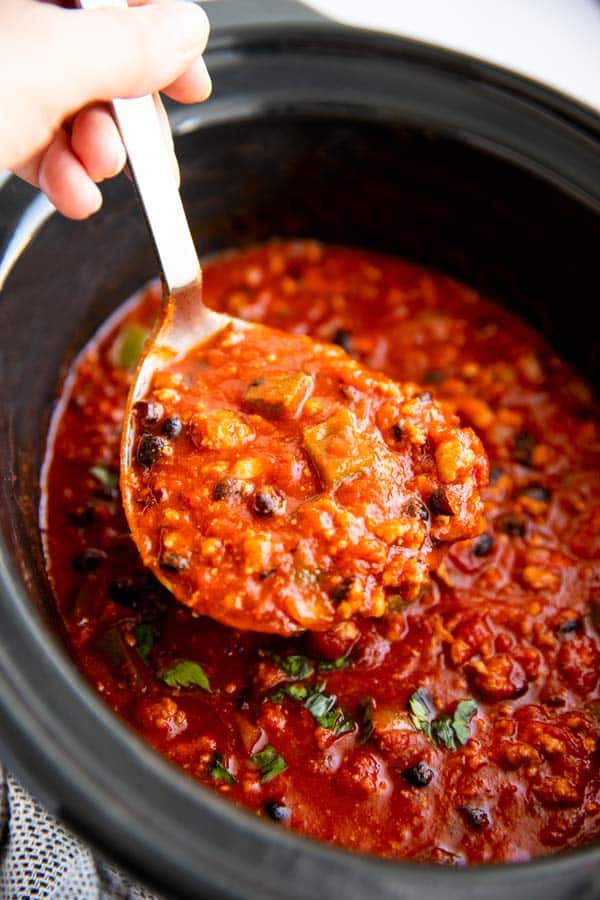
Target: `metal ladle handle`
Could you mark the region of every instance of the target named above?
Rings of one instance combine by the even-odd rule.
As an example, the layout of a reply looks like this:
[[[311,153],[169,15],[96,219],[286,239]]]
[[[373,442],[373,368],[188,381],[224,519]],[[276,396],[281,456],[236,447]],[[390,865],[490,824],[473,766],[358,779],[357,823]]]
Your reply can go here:
[[[172,162],[153,98],[148,95],[137,98],[113,100],[111,106],[128,158],[129,168],[141,202],[149,229],[155,246],[167,292],[172,293],[198,281],[200,274],[200,264],[173,171]],[[79,7],[86,10],[108,7],[128,8],[126,0],[77,0]]]

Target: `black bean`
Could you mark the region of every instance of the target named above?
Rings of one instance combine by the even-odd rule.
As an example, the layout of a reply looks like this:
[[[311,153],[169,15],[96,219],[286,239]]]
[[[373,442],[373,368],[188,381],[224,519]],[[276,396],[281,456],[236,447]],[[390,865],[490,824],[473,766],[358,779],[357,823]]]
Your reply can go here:
[[[273,514],[282,512],[285,506],[285,499],[277,489],[269,486],[265,486],[258,491],[255,495],[252,502],[252,512],[259,517],[269,517]]]
[[[131,577],[122,577],[113,580],[109,583],[108,590],[110,598],[114,602],[119,604],[128,608],[135,608],[139,605],[141,598],[140,584],[139,580]]]
[[[284,822],[290,819],[291,811],[284,803],[277,801],[273,801],[265,804],[264,809],[268,816],[275,822]]]
[[[93,522],[95,516],[94,507],[88,504],[88,505],[78,508],[68,514],[69,521],[74,525],[78,527],[89,527]]]
[[[475,542],[472,552],[476,557],[483,557],[489,554],[493,547],[493,535],[485,531]]]
[[[243,483],[241,480],[231,477],[226,477],[215,484],[213,491],[213,500],[218,501],[225,499],[229,499],[233,497],[240,497],[243,489]]]
[[[141,437],[138,443],[136,457],[138,464],[145,468],[150,468],[161,456],[166,446],[166,442],[164,438],[147,433],[144,433]]]
[[[429,518],[429,510],[423,501],[419,497],[414,497],[407,501],[402,510],[403,514],[412,518],[418,518],[428,522]]]
[[[78,572],[91,572],[96,570],[104,561],[107,557],[107,553],[102,550],[94,548],[87,548],[74,556],[72,560],[72,568]]]
[[[189,569],[189,559],[183,555],[170,551],[163,551],[160,556],[159,561],[160,568],[170,571],[183,571]]]
[[[398,442],[402,440],[404,436],[404,430],[402,426],[398,424],[394,424],[391,430],[393,439]]]
[[[580,619],[569,619],[564,621],[558,626],[557,631],[561,634],[567,634],[571,633],[580,632],[583,628],[583,621]]]
[[[156,424],[162,417],[164,413],[163,407],[160,403],[152,401],[139,401],[134,404],[133,409],[142,426],[150,426]]]
[[[443,371],[435,369],[427,371],[422,381],[426,384],[439,385],[444,381],[445,376]]]
[[[344,600],[348,597],[354,581],[354,577],[344,577],[342,581],[335,586],[330,593],[331,598],[335,601],[340,602]]]
[[[403,777],[414,787],[421,788],[430,784],[434,776],[434,771],[424,761],[418,761],[415,765],[405,769],[402,773]]]
[[[165,421],[162,427],[162,434],[170,440],[176,440],[181,434],[183,426],[179,416],[170,416]]]
[[[519,496],[525,496],[537,501],[546,503],[550,502],[552,495],[551,491],[543,485],[539,483],[535,483],[526,486],[519,491]]]
[[[275,573],[276,569],[277,568],[273,567],[268,569],[267,569],[259,573],[258,577],[260,581],[263,581],[270,577],[271,575]]]
[[[524,520],[515,514],[508,513],[498,516],[495,522],[496,527],[505,534],[511,537],[524,537],[526,532],[526,524]]]
[[[442,515],[453,516],[454,513],[448,499],[445,489],[440,487],[433,492],[429,498],[428,505],[433,516]]]
[[[532,455],[534,447],[534,438],[530,433],[525,431],[515,436],[513,454],[515,460],[528,467],[532,467],[533,463],[532,459]]]
[[[464,806],[460,808],[460,812],[466,817],[470,825],[477,830],[480,830],[489,826],[490,820],[488,813],[484,809],[475,807]]]
[[[332,336],[331,341],[333,343],[340,346],[345,352],[351,355],[354,353],[354,350],[351,331],[338,327]]]
[[[489,483],[492,484],[499,480],[503,476],[504,472],[500,466],[496,465],[491,465],[489,473]]]

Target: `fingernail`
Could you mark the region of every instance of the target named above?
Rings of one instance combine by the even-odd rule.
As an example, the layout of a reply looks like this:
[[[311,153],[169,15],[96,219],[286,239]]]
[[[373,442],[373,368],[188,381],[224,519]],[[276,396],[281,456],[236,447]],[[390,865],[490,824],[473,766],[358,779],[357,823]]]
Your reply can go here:
[[[204,10],[193,2],[185,0],[180,0],[173,5],[171,16],[177,30],[182,49],[194,50],[198,53],[203,52],[206,44],[209,28],[208,20]]]

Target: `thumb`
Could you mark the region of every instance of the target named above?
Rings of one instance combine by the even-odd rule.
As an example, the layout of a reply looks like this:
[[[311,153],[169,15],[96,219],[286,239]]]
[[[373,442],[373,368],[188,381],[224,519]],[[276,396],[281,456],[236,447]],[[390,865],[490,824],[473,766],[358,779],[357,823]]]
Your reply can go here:
[[[46,42],[48,61],[47,72],[56,74],[60,81],[56,95],[64,106],[63,115],[94,101],[108,101],[118,97],[131,97],[159,91],[174,82],[205,49],[209,31],[208,19],[201,7],[189,2],[169,0],[161,3],[125,8],[106,8],[90,10],[76,10],[52,9],[55,39]],[[207,87],[211,81],[206,73]]]

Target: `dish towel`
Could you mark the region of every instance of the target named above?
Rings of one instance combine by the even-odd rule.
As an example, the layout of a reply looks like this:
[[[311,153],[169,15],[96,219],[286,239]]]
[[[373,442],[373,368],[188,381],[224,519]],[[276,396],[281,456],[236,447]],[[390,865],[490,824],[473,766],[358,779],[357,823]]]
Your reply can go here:
[[[128,877],[97,855],[62,825],[28,794],[13,776],[0,767],[0,826],[2,837],[0,852],[0,900],[160,900],[159,896],[130,881]]]

